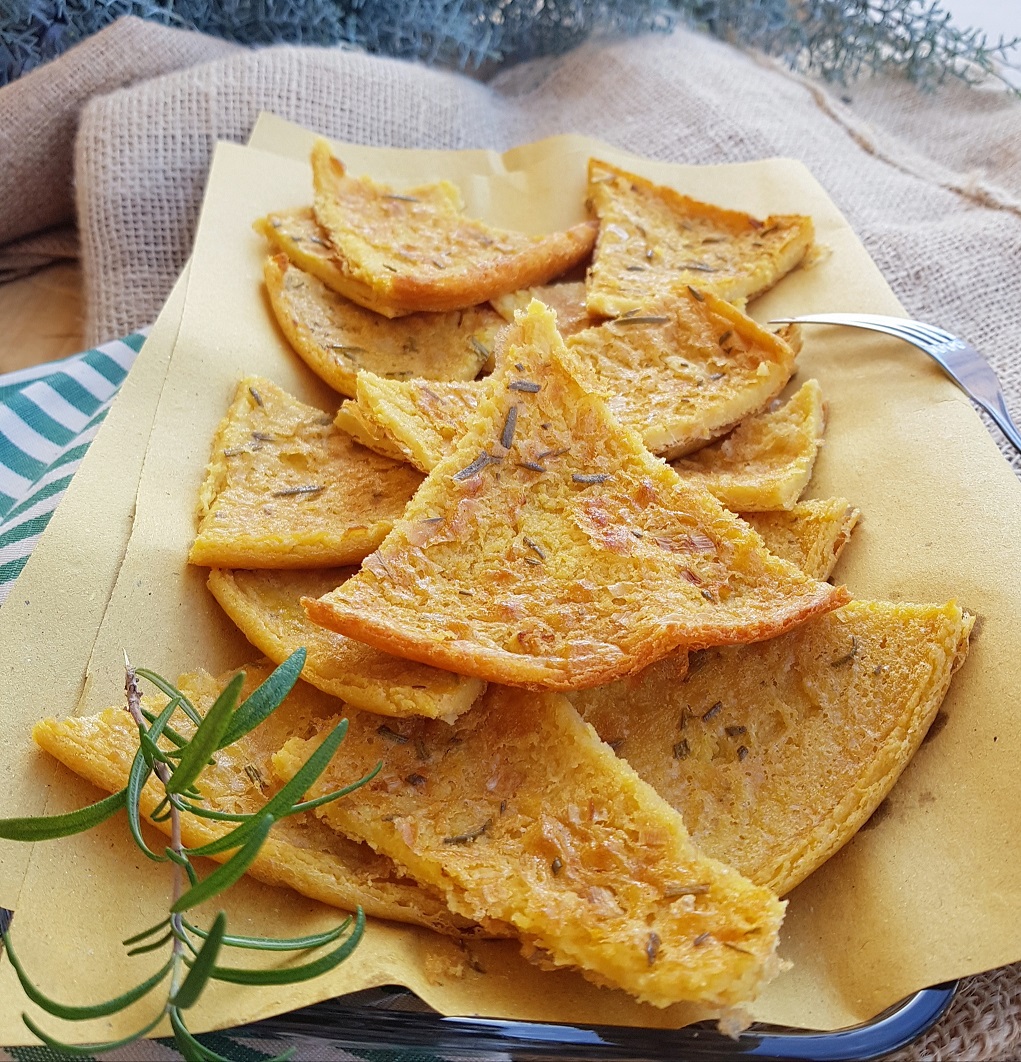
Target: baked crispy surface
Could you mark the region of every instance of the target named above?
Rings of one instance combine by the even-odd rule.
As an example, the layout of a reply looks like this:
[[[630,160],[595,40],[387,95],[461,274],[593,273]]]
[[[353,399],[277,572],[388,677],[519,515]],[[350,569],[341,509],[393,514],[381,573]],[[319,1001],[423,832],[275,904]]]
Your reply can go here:
[[[768,550],[776,556],[795,565],[808,575],[821,580],[829,577],[859,515],[858,511],[842,498],[800,503],[791,510],[740,515],[761,536]],[[615,716],[626,719],[630,716],[632,703],[637,703],[636,712],[647,712],[649,700],[684,681],[689,665],[689,653],[679,650],[640,672],[594,688],[572,692],[567,695],[584,718],[589,713],[611,721]],[[605,740],[617,751],[620,741],[611,736]]]
[[[291,887],[304,895],[350,911],[361,905],[369,915],[422,925],[450,935],[479,931],[467,920],[452,914],[435,890],[423,888],[397,870],[393,863],[367,846],[335,833],[309,812],[277,821],[248,873],[266,884]],[[311,690],[312,698],[303,693],[300,682],[294,694],[262,725],[234,745],[217,753],[215,766],[207,766],[198,782],[208,808],[233,813],[247,813],[260,809],[279,787],[269,758],[290,737],[310,734],[315,723],[335,712],[338,703]],[[127,712],[121,707],[107,709],[97,715],[39,722],[32,733],[36,743],[75,772],[109,793],[125,787],[138,743],[138,731]],[[181,817],[183,842],[194,848],[222,836],[233,826],[184,813]],[[179,686],[203,714],[226,683],[204,673],[182,677]],[[151,781],[142,793],[142,813],[150,816],[160,797]],[[248,668],[247,692],[270,673],[265,665]],[[171,724],[185,736],[194,728],[179,712]],[[165,697],[145,698],[148,707],[158,712],[166,705]],[[168,833],[169,821],[157,825]],[[217,858],[224,861],[234,853],[228,852]]]
[[[606,391],[609,408],[619,422],[639,432],[650,451],[671,460],[723,434],[748,415],[760,410],[784,388],[795,370],[795,353],[787,344],[723,300],[683,284],[648,300],[640,312],[630,313],[574,335],[565,344],[589,375],[592,388]]]
[[[854,602],[770,641],[752,645],[706,650],[690,657],[688,675],[681,681],[664,681],[654,668],[609,690],[591,690],[574,700],[583,717],[680,813],[699,847],[783,895],[846,843],[879,805],[924,737],[946,693],[954,669],[963,661],[973,620],[954,603],[938,606]]]
[[[782,339],[763,329],[723,300],[683,287],[651,304],[641,313],[577,331],[565,341],[591,389],[604,394],[611,412],[622,425],[638,431],[650,452],[669,458],[704,445],[767,405],[786,385],[795,368],[795,353]],[[359,378],[357,402],[360,437],[383,439],[380,453],[396,446],[415,467],[429,472],[442,457],[449,455],[476,415],[476,408],[489,378],[469,383],[434,384],[429,382],[381,380],[364,375]]]
[[[360,710],[391,716],[418,716],[451,720],[468,709],[484,690],[485,683],[390,655],[310,622],[300,603],[302,597],[322,595],[354,574],[353,567],[304,570],[211,570],[207,582],[210,591],[248,640],[274,662],[280,663],[301,646],[308,650],[302,677],[314,686]]]
[[[825,411],[820,388],[816,380],[808,380],[785,404],[746,418],[727,436],[673,463],[673,467],[683,478],[701,484],[730,509],[745,512],[791,509],[809,483],[825,428]]]
[[[768,550],[776,556],[795,565],[808,575],[819,580],[828,579],[860,513],[842,498],[800,503],[791,510],[763,513],[741,514],[742,518],[761,536]],[[646,692],[667,689],[683,681],[688,671],[689,653],[680,651],[666,657],[635,675],[593,688],[571,692],[568,697],[584,717],[589,705],[593,712],[627,716],[631,699],[637,696],[642,712]],[[618,743],[612,738],[608,741],[616,752]]]
[[[289,343],[314,372],[337,391],[353,398],[358,371],[367,370],[384,377],[447,380],[473,380],[488,359],[498,330],[505,324],[501,316],[487,304],[448,313],[418,313],[391,320],[355,304],[327,287],[322,281],[289,262],[285,255],[274,255],[265,260],[264,279],[274,314]]]
[[[443,892],[452,909],[484,924],[493,919],[513,926],[529,953],[549,965],[576,967],[598,983],[617,986],[658,1007],[689,999],[728,1006],[751,997],[773,968],[773,954],[783,907],[769,891],[751,885],[730,868],[702,856],[689,842],[681,819],[602,743],[562,696],[491,687],[479,705],[449,728],[425,721],[403,721],[386,733],[357,717],[321,784],[324,791],[382,758],[382,772],[353,799],[323,806],[322,817],[341,832],[361,838]],[[292,740],[273,760],[282,778],[290,777],[315,744]]]
[[[768,289],[801,261],[812,244],[814,233],[811,218],[795,215],[773,216],[761,221],[745,213],[703,203],[594,158],[589,163],[588,203],[600,223],[599,239],[587,280],[587,305],[590,313],[613,317],[645,305],[653,294],[682,281],[731,301],[750,299]]]
[[[452,201],[420,189],[400,194],[365,177],[350,177],[331,153],[327,141],[319,139],[312,150],[315,216],[325,231],[338,261],[337,290],[352,300],[391,318],[417,311],[457,310],[517,289],[546,283],[587,258],[595,244],[596,226],[586,221],[564,232],[535,236],[500,230],[464,216]]]
[[[188,557],[191,563],[210,566],[251,568],[324,567],[355,563],[380,544],[422,479],[412,468],[362,448],[333,426],[331,416],[298,401],[270,381],[253,377],[241,381],[234,399],[213,440],[212,455],[200,493],[198,534]]]
[[[642,669],[677,648],[749,641],[769,637],[848,600],[845,590],[817,582],[764,551],[758,536],[705,492],[685,485],[667,465],[649,455],[636,434],[616,424],[602,399],[581,386],[547,308],[536,302],[513,324],[503,365],[479,406],[479,417],[453,454],[435,467],[392,532],[351,580],[305,607],[314,621],[389,652],[504,684],[564,689],[587,688]]]
[[[770,552],[794,564],[808,575],[817,579],[828,579],[860,516],[859,511],[843,498],[802,501],[788,510],[739,514],[762,538]]]

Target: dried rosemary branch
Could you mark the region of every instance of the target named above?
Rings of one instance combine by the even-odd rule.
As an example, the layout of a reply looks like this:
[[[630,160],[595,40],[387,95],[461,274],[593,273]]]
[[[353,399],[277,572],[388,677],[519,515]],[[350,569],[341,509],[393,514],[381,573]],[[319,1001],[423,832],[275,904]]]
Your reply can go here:
[[[277,0],[254,6],[227,4],[219,0],[177,0],[170,6],[160,0],[13,0],[0,8],[0,86],[12,80],[126,14],[252,44],[279,42],[327,45],[345,41],[373,53],[423,60],[429,64],[489,72],[501,65],[568,51],[585,39],[670,31],[680,22],[779,57],[795,68],[815,71],[832,80],[847,82],[863,69],[897,69],[924,86],[952,77],[998,76],[998,64],[1016,57],[1016,41],[991,42],[978,30],[960,27],[931,0],[543,0],[399,0],[373,5],[357,0]]]
[[[673,0],[673,5],[686,21],[719,36],[783,59],[789,66],[846,85],[864,71],[896,70],[921,87],[931,88],[953,77],[972,84],[991,76],[1016,92],[1001,68],[1018,64],[1020,39],[989,41],[981,30],[961,25],[934,0]]]
[[[43,841],[85,832],[124,809],[134,842],[148,859],[172,864],[171,900],[167,918],[123,940],[129,958],[169,946],[169,957],[157,972],[120,996],[92,1005],[67,1005],[51,999],[35,986],[13,947],[10,911],[0,916],[0,939],[28,999],[56,1018],[70,1022],[101,1018],[124,1010],[163,985],[166,996],[151,1019],[130,1035],[115,1041],[80,1046],[63,1043],[23,1014],[26,1026],[45,1044],[66,1054],[85,1055],[108,1051],[133,1043],[153,1031],[166,1017],[184,1059],[200,1062],[229,1062],[196,1039],[186,1026],[184,1012],[194,1005],[210,980],[252,985],[273,985],[299,982],[321,975],[343,962],[359,942],[366,923],[361,909],[328,932],[300,938],[266,938],[228,935],[225,914],[221,911],[206,930],[185,917],[191,909],[223,892],[249,868],[275,821],[340,798],[367,782],[375,772],[346,787],[308,802],[301,799],[325,769],[347,731],[344,719],[294,776],[255,814],[227,814],[204,807],[199,785],[202,768],[217,753],[255,729],[279,706],[297,681],[307,654],[300,648],[239,705],[244,674],[235,675],[203,718],[182,692],[154,672],[132,666],[125,659],[127,710],[138,728],[139,743],[126,788],[83,809],[64,815],[0,820],[0,840]],[[218,965],[221,947],[276,951],[312,951],[340,941],[338,946],[299,965],[257,970]],[[151,818],[170,821],[170,843],[160,854],[151,850],[142,835],[140,796],[151,777],[165,793]],[[237,824],[225,835],[198,848],[186,848],[181,841],[181,817],[186,814]],[[143,709],[139,680],[149,681],[169,699],[158,716]],[[235,855],[200,880],[192,857],[215,855],[230,851]],[[179,711],[197,726],[190,739],[183,738],[169,723]]]

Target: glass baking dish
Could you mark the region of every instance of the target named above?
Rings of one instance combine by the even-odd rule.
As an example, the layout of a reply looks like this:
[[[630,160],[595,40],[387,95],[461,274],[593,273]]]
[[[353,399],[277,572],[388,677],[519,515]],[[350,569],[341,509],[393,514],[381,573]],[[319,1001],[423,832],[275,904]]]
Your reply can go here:
[[[432,1011],[397,1009],[418,1004],[411,992],[398,986],[375,989],[328,1001],[230,1031],[231,1038],[270,1039],[299,1048],[314,1041],[352,1050],[400,1047],[417,1048],[416,1060],[426,1051],[443,1057],[476,1056],[486,1051],[513,1058],[544,1059],[626,1059],[638,1062],[718,1060],[751,1057],[762,1060],[816,1060],[820,1062],[855,1062],[878,1058],[907,1044],[931,1027],[947,1010],[958,987],[954,981],[920,991],[865,1023],[844,1029],[824,1032],[755,1024],[734,1039],[718,1032],[713,1023],[700,1023],[677,1030],[648,1029],[633,1027],[539,1023],[483,1018],[444,1017]]]

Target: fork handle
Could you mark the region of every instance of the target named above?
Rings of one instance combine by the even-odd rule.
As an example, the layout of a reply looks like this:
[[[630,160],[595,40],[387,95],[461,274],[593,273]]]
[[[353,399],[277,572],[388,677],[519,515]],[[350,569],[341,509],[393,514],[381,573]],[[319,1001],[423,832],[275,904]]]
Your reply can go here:
[[[1021,453],[1021,432],[1015,424],[1007,408],[1002,392],[998,391],[992,401],[980,401],[980,405],[985,409],[1003,433],[1019,453]]]

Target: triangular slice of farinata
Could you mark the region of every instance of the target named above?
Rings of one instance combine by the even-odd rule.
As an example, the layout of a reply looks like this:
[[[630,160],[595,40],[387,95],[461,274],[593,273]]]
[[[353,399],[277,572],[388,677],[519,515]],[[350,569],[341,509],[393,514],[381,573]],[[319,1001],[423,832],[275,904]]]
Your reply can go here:
[[[344,741],[312,796],[383,762],[373,785],[318,810],[330,825],[388,855],[421,882],[442,890],[451,909],[475,921],[510,925],[522,939],[526,954],[547,966],[574,967],[598,983],[618,987],[658,1007],[686,1000],[726,1007],[750,999],[776,968],[774,952],[783,906],[768,890],[753,886],[725,864],[704,858],[689,842],[682,819],[586,726],[564,696],[492,687],[477,707],[449,727],[424,720],[403,720],[383,735],[371,716],[353,715]],[[288,742],[273,760],[282,778],[290,778],[317,743],[297,740]]]
[[[491,356],[497,331],[505,325],[502,317],[487,304],[442,314],[422,313],[391,320],[357,305],[288,261],[285,255],[268,256],[263,273],[273,312],[290,345],[315,373],[338,392],[354,397],[357,373],[364,369],[383,377],[403,379],[472,380]]]
[[[463,215],[452,203],[416,192],[398,193],[365,177],[350,177],[325,140],[317,140],[312,152],[315,216],[327,235],[338,262],[337,290],[348,298],[390,318],[418,311],[446,311],[472,306],[517,289],[545,283],[588,258],[595,241],[596,226],[587,221],[565,231],[537,236],[497,229]]]
[[[271,213],[257,220],[252,227],[269,242],[271,254],[282,253],[292,262],[306,273],[317,278],[332,290],[337,291],[342,279],[342,274],[329,242],[327,235],[318,222],[311,207],[305,207]]]
[[[294,209],[275,211],[257,220],[253,226],[268,242],[272,251],[285,254],[289,260],[306,272],[317,278],[334,291],[341,292],[349,282],[330,242],[328,234],[319,223],[311,206]],[[414,189],[411,194],[420,201],[436,201],[440,208],[459,211],[464,207],[459,192],[450,182],[442,181],[424,188]]]
[[[479,405],[479,418],[452,454],[433,469],[393,531],[350,581],[306,607],[314,621],[392,653],[497,682],[561,689],[590,687],[640,669],[678,648],[750,641],[771,636],[848,600],[847,591],[812,580],[767,552],[756,534],[703,490],[687,486],[669,466],[650,455],[637,434],[616,424],[604,401],[580,384],[549,309],[536,301],[510,327],[503,366]]]
[[[772,216],[762,221],[747,214],[703,203],[594,158],[589,163],[588,204],[601,224],[597,246],[587,280],[587,307],[592,314],[614,317],[644,306],[655,295],[682,281],[731,301],[749,299],[767,290],[802,260],[813,243],[812,219],[796,215]]]
[[[859,512],[843,499],[801,502],[791,510],[740,515],[762,538],[768,550],[776,556],[795,565],[812,578],[823,580],[830,576],[859,516]],[[679,651],[671,654],[637,674],[591,689],[570,693],[570,699],[584,716],[589,709],[610,721],[617,714],[628,714],[633,700],[638,706],[637,711],[645,712],[648,699],[659,696],[658,690],[671,689],[684,681],[691,658],[698,663],[705,659],[705,654]],[[605,739],[616,752],[621,741],[611,735]]]
[[[198,534],[189,555],[190,563],[218,567],[265,568],[326,567],[355,563],[374,549],[383,539],[422,480],[420,474],[409,466],[366,450],[332,425],[332,416],[299,401],[268,380],[252,377],[241,381],[234,400],[215,434],[207,476],[200,490]]]
[[[941,606],[853,602],[773,640],[752,645],[707,650],[689,658],[687,675],[680,680],[657,667],[611,686],[571,695],[580,713],[615,750],[679,812],[699,847],[784,895],[849,840],[882,801],[925,736],[945,696],[954,670],[964,660],[973,619],[953,603]]]
[[[731,510],[746,512],[779,510],[793,507],[809,482],[822,439],[825,423],[825,411],[820,388],[816,380],[809,380],[783,405],[747,418],[725,437],[673,463],[675,469],[684,479],[701,484]]]
[[[289,887],[316,900],[351,911],[360,906],[371,916],[422,925],[447,934],[479,933],[479,928],[448,910],[438,891],[425,888],[400,872],[389,858],[326,827],[313,813],[308,812],[278,820],[247,873],[266,884]],[[231,814],[256,812],[280,787],[270,758],[287,740],[315,733],[315,724],[337,711],[337,702],[300,683],[280,707],[266,721],[235,744],[216,753],[215,764],[205,768],[198,783],[206,808]],[[91,716],[42,720],[33,730],[34,741],[73,771],[110,793],[125,787],[139,741],[137,727],[121,705]],[[181,677],[179,687],[203,715],[232,676],[218,680],[203,672]],[[181,817],[182,841],[190,847],[199,847],[226,834],[233,825],[184,813]],[[141,795],[141,810],[148,818],[162,795],[150,781]],[[264,663],[247,667],[246,694],[270,674]],[[172,726],[187,736],[195,728],[180,712],[172,720]],[[158,712],[167,704],[165,696],[144,697],[145,706]],[[169,833],[170,823],[165,817],[158,827]],[[216,858],[228,860],[235,852],[227,852]]]
[[[300,603],[303,597],[323,595],[354,574],[353,567],[304,570],[211,570],[207,582],[209,590],[250,642],[278,664],[301,647],[308,653],[302,675],[305,681],[361,710],[398,717],[420,716],[451,721],[472,706],[486,687],[483,682],[396,657],[322,627],[310,621]]]

